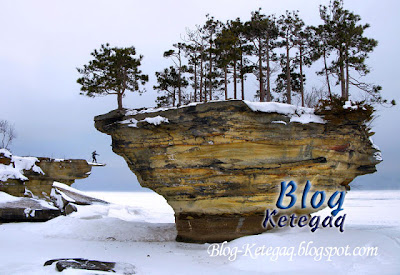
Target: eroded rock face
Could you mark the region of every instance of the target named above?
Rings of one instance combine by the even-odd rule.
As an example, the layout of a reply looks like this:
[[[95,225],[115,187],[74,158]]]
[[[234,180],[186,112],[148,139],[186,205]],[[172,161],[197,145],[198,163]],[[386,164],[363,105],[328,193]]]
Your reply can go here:
[[[68,187],[77,179],[87,178],[90,174],[92,166],[104,166],[104,164],[90,164],[83,160],[71,159],[73,160],[65,160],[45,158],[25,157],[13,156],[7,149],[0,149],[0,222],[21,222],[44,221],[51,219],[60,215],[67,215],[77,210],[76,205],[88,205],[94,203],[107,203],[107,202],[90,197],[75,189]]]
[[[0,190],[14,196],[20,197],[29,196],[41,198],[49,198],[51,192],[52,186],[55,181],[64,183],[70,185],[75,182],[76,179],[82,179],[88,177],[90,174],[92,166],[85,160],[73,159],[63,160],[59,160],[48,158],[38,157],[40,158],[28,157],[15,157],[3,150],[5,152],[0,152],[0,164],[4,165],[1,170],[2,178],[0,178]]]
[[[216,242],[233,239],[241,236],[263,232],[262,222],[266,209],[275,209],[281,181],[295,181],[299,186],[296,192],[300,196],[308,179],[312,184],[312,191],[325,191],[328,197],[336,191],[343,191],[356,176],[376,172],[375,164],[380,163],[379,152],[370,141],[365,127],[358,121],[343,121],[338,124],[313,122],[305,124],[296,121],[307,121],[294,117],[297,111],[290,116],[276,112],[267,113],[254,111],[243,101],[223,101],[160,111],[116,110],[95,118],[95,126],[98,130],[111,136],[113,151],[124,158],[132,171],[136,174],[141,186],[149,188],[164,196],[175,212],[178,235],[177,240],[193,242]],[[290,213],[305,214],[315,212],[312,208],[301,209],[299,199],[295,206],[290,209]]]

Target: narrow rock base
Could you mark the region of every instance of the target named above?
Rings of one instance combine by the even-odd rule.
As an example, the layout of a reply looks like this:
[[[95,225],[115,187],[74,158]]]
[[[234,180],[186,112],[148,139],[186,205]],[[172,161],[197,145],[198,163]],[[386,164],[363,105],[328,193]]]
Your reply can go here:
[[[224,215],[196,214],[198,213],[183,213],[175,215],[175,220],[178,233],[176,240],[180,242],[201,243],[212,243],[228,241],[244,236],[258,234],[265,232],[266,230],[262,225],[265,217],[265,213],[238,214]]]

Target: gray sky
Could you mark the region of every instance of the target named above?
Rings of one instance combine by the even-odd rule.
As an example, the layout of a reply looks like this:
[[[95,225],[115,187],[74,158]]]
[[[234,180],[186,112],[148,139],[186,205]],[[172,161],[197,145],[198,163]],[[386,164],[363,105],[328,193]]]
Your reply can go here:
[[[111,151],[111,138],[94,129],[93,117],[116,108],[116,98],[112,96],[96,98],[88,98],[79,95],[79,85],[75,82],[79,76],[76,70],[91,59],[90,52],[107,42],[114,46],[135,46],[138,53],[144,55],[142,70],[149,75],[150,81],[146,87],[148,92],[141,96],[131,94],[123,100],[125,107],[134,108],[153,106],[157,94],[151,90],[155,80],[154,72],[169,66],[170,62],[162,57],[163,52],[179,41],[186,27],[193,28],[197,24],[203,24],[207,13],[222,21],[239,17],[244,21],[249,19],[251,12],[261,7],[266,14],[281,14],[287,10],[298,10],[306,24],[320,24],[318,5],[330,2],[323,0],[317,1],[313,0],[301,1],[296,0],[268,1],[253,0],[239,1],[229,0],[175,1],[115,1],[2,1],[0,12],[0,119],[5,119],[15,124],[18,136],[11,148],[14,154],[21,155],[47,156],[57,158],[89,158],[92,151],[97,149],[99,161],[108,163],[105,168],[94,168],[92,176],[73,185],[81,190],[141,190],[135,176],[131,173],[123,159]],[[377,39],[380,43],[367,62],[373,69],[367,80],[383,85],[383,96],[400,101],[397,91],[399,55],[397,50],[400,40],[398,35],[400,2],[393,0],[347,0],[344,7],[362,16],[363,23],[370,23],[371,27],[367,32],[367,36]],[[375,143],[382,148],[384,162],[378,166],[378,173],[358,178],[352,185],[358,188],[377,187],[395,187],[400,185],[399,164],[400,147],[398,143],[400,111],[398,106],[390,109],[381,108],[373,125]],[[247,84],[247,89],[257,90],[256,82]],[[305,88],[311,89],[311,84]]]

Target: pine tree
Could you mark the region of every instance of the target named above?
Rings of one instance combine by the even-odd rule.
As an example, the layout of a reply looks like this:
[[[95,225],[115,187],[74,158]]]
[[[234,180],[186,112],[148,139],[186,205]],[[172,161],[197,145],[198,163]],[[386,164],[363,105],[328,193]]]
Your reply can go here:
[[[199,97],[199,101],[202,102],[206,100],[204,88],[205,87],[204,83],[205,77],[204,68],[206,56],[205,48],[207,43],[203,35],[202,27],[196,25],[196,29],[194,30],[187,29],[186,32],[187,37],[186,42],[189,42],[191,55],[195,56],[199,67],[198,73],[196,69],[196,71],[198,76],[193,77],[195,78],[194,84],[195,83],[194,89],[198,88]],[[197,97],[195,91],[195,99]],[[198,82],[197,80],[198,77]]]
[[[298,15],[298,11],[289,12],[291,11],[286,11],[286,14],[281,16],[279,20],[278,19],[278,23],[280,30],[280,36],[282,39],[280,43],[279,42],[280,46],[285,48],[285,54],[282,54],[281,57],[281,64],[285,64],[286,68],[286,102],[291,105],[292,101],[292,98],[291,63],[293,59],[290,54],[290,50],[296,45],[296,37],[304,25],[304,22],[300,19]],[[286,59],[284,63],[282,59]]]
[[[221,24],[219,21],[214,19],[214,17],[207,14],[206,16],[207,20],[201,30],[204,38],[208,43],[207,48],[205,51],[208,55],[208,62],[207,66],[208,70],[206,82],[207,82],[209,96],[209,100],[213,100],[213,89],[217,82],[214,77],[218,74],[214,72],[215,58],[215,40],[217,35],[220,30]],[[205,103],[207,100],[207,96],[205,96]]]
[[[334,51],[338,58],[331,63],[329,70],[335,73],[341,88],[341,97],[348,101],[350,94],[350,84],[366,92],[371,96],[371,100],[377,102],[387,102],[380,96],[381,86],[365,83],[350,74],[357,71],[359,78],[366,75],[371,71],[365,62],[369,55],[377,45],[379,43],[374,39],[368,38],[364,36],[364,31],[370,27],[369,24],[360,25],[361,17],[343,8],[343,0],[332,0],[329,6],[320,6],[320,16],[324,23],[323,27],[330,37],[328,41],[331,51]]]
[[[228,25],[233,34],[235,38],[234,50],[235,52],[235,58],[240,60],[237,61],[238,64],[239,76],[241,87],[241,99],[244,100],[245,98],[245,88],[244,82],[246,78],[246,74],[253,72],[253,66],[248,65],[250,62],[246,56],[251,54],[253,48],[247,39],[246,34],[246,28],[245,24],[240,21],[240,18],[238,18],[234,21],[228,21]]]
[[[231,30],[224,25],[222,31],[218,35],[215,41],[216,62],[216,66],[223,70],[224,96],[225,100],[229,99],[228,98],[228,67],[233,59],[232,52],[234,48],[235,38]],[[236,85],[235,87],[235,93],[236,91]],[[236,92],[235,97],[236,99]]]
[[[304,108],[305,104],[305,94],[304,90],[305,82],[305,77],[303,69],[304,66],[311,66],[315,59],[315,55],[313,47],[313,43],[311,38],[313,33],[311,27],[304,27],[304,22],[299,29],[294,39],[294,44],[297,49],[297,53],[294,61],[299,67],[300,88],[299,92],[301,97],[301,104]]]
[[[332,74],[331,69],[328,64],[328,58],[330,57],[332,50],[330,43],[330,36],[329,31],[327,25],[320,25],[317,27],[310,27],[310,46],[312,50],[312,57],[311,57],[314,61],[320,59],[322,56],[324,66],[322,70],[316,72],[317,75],[324,75],[326,83],[328,90],[329,97],[332,101],[332,91],[330,83],[330,75]]]
[[[292,93],[297,93],[301,94],[301,87],[306,81],[305,75],[301,76],[297,71],[298,67],[298,62],[291,62],[289,70],[290,74],[290,85]],[[277,75],[276,81],[276,85],[274,89],[274,92],[286,95],[288,84],[287,77],[287,73],[286,58],[282,58],[281,61],[281,73]],[[281,99],[277,101],[287,102],[287,97],[284,97]]]
[[[252,12],[251,20],[245,23],[246,27],[247,38],[253,45],[253,55],[257,57],[257,70],[255,73],[259,81],[259,88],[260,102],[266,101],[272,101],[271,90],[271,69],[270,65],[273,54],[273,50],[276,46],[276,40],[278,35],[278,31],[274,16],[267,16],[261,13],[261,8],[260,10]],[[264,83],[264,75],[267,83],[267,89],[265,92]],[[266,73],[264,74],[264,67],[263,64],[265,60],[266,66]]]
[[[137,58],[135,58],[136,52],[134,47],[121,48],[117,47],[111,47],[108,43],[101,46],[100,50],[95,49],[91,54],[94,58],[93,60],[89,61],[88,65],[84,65],[83,69],[77,68],[77,71],[83,76],[77,80],[77,83],[81,84],[81,95],[85,95],[91,97],[114,94],[117,95],[118,109],[123,109],[122,100],[126,91],[135,91],[141,93],[146,90],[139,89],[139,85],[144,85],[148,80],[148,76],[142,73],[139,69],[143,56],[141,55]]]
[[[188,83],[185,77],[179,76],[179,72],[175,68],[174,66],[170,66],[169,68],[165,68],[164,71],[155,73],[157,80],[158,85],[152,87],[159,92],[163,92],[163,95],[157,97],[157,107],[172,106],[176,107],[176,100],[179,89],[184,88],[188,85]],[[185,100],[185,95],[181,93],[181,102]]]
[[[191,76],[190,75],[188,79],[192,81],[191,85],[193,89],[193,97],[191,96],[190,95],[191,101],[196,102],[198,101],[199,76],[200,58],[199,49],[196,45],[190,44],[184,44],[184,49],[185,57],[186,57],[188,61],[187,74],[188,72]]]
[[[177,69],[178,77],[178,82],[177,80],[178,88],[178,106],[182,106],[182,89],[181,85],[182,81],[181,80],[183,76],[181,75],[187,71],[187,67],[183,64],[183,51],[185,47],[186,46],[182,43],[175,43],[177,44],[173,44],[173,47],[177,49],[173,49],[166,51],[163,56],[167,58],[172,58],[173,61]]]

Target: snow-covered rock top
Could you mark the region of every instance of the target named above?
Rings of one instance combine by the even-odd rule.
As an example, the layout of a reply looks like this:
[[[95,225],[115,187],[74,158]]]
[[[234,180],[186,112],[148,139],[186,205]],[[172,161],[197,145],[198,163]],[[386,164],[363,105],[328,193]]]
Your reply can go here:
[[[316,123],[325,124],[326,122],[323,118],[319,116],[314,114],[314,109],[312,108],[301,107],[293,105],[283,103],[273,102],[253,102],[245,100],[243,102],[254,112],[276,113],[285,115],[290,117],[290,122],[296,122],[305,124],[310,123]],[[140,114],[152,113],[187,107],[194,106],[199,104],[203,104],[203,102],[196,102],[178,107],[172,107],[150,108],[143,109],[139,110],[131,109],[126,111],[125,116],[132,116]],[[137,127],[137,123],[144,121],[156,125],[163,123],[169,123],[168,119],[160,116],[153,118],[146,118],[143,120],[138,121],[133,118],[125,120],[120,122],[122,124],[129,124],[128,127]],[[219,102],[217,101],[209,101],[212,102]]]
[[[28,180],[28,178],[24,176],[24,170],[32,170],[32,171],[40,174],[44,174],[41,168],[35,164],[40,161],[34,157],[21,157],[12,155],[8,150],[3,148],[4,149],[0,149],[0,153],[4,155],[7,158],[11,159],[10,165],[0,164],[0,181],[5,181],[9,179],[18,179],[24,181]]]
[[[327,123],[319,116],[314,114],[314,109],[312,108],[300,107],[288,104],[275,102],[253,102],[244,100],[244,104],[245,102],[249,108],[253,111],[257,112],[274,113],[282,114],[290,117],[290,122],[298,122],[303,124],[312,123],[323,123],[321,124]]]
[[[169,120],[166,118],[161,116],[158,116],[154,117],[148,117],[144,119],[139,121],[133,118],[125,120],[120,122],[122,124],[128,124],[129,127],[133,127],[135,128],[139,127],[136,125],[140,122],[146,122],[150,124],[156,125],[160,125],[162,123],[169,123]]]

